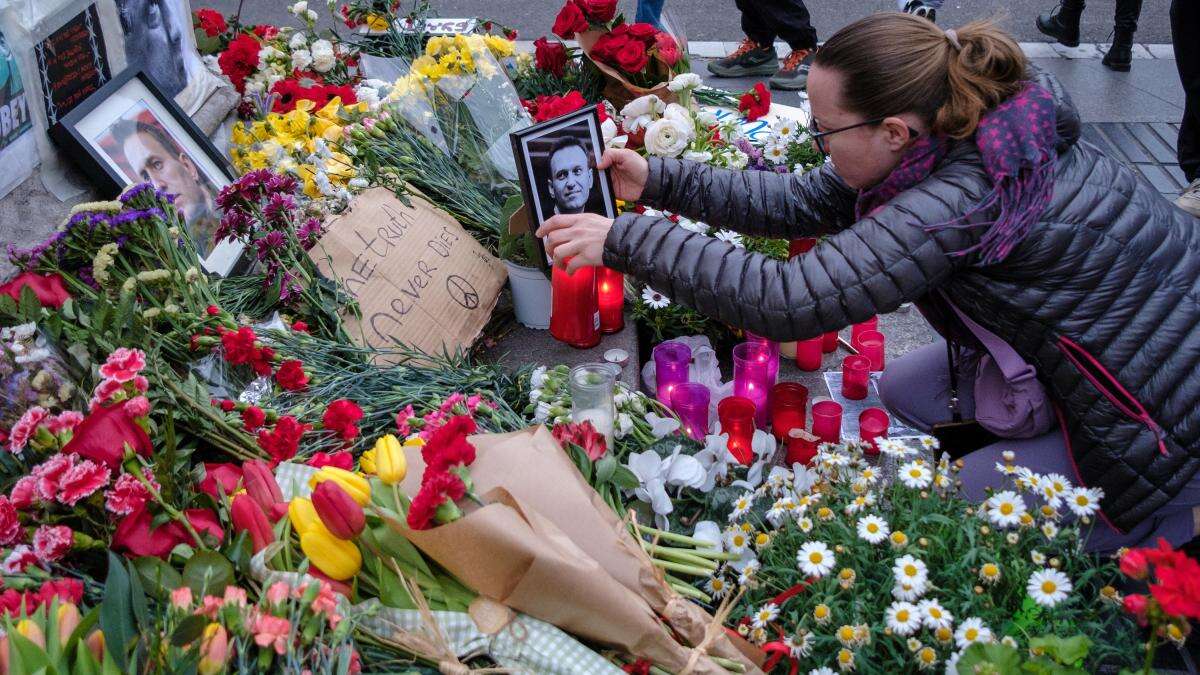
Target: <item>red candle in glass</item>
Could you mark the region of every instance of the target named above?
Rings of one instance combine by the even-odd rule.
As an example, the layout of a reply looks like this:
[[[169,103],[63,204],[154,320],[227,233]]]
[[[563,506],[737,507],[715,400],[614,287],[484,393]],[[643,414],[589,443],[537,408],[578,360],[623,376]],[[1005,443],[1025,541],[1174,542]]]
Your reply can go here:
[[[837,350],[839,333],[836,331],[831,331],[823,334],[822,351],[825,353],[831,353]]]
[[[728,434],[727,448],[740,464],[749,465],[753,458],[752,440],[755,429],[754,417],[755,413],[755,405],[753,401],[739,396],[732,396],[724,399],[719,403],[717,411],[722,433]]]
[[[690,382],[677,385],[673,388],[671,395],[671,408],[679,417],[684,430],[690,437],[696,440],[703,440],[709,429],[709,422],[710,390],[703,384]]]
[[[843,409],[841,405],[833,400],[826,399],[812,403],[812,433],[819,438],[820,442],[833,443],[838,443],[840,439],[841,421]]]
[[[791,240],[789,243],[789,258],[805,253],[814,248],[818,242],[817,238],[809,237]]]
[[[823,354],[822,347],[823,337],[819,336],[811,339],[796,342],[796,365],[801,370],[811,372],[820,370],[822,363]]]
[[[883,371],[885,366],[885,336],[879,331],[872,330],[861,332],[852,344],[859,353],[870,361],[870,371]]]
[[[804,429],[806,422],[806,410],[808,394],[807,388],[796,382],[783,382],[775,385],[772,392],[772,430],[778,440],[785,441],[789,438],[789,432],[797,428]]]
[[[853,324],[851,328],[851,345],[853,346],[856,340],[860,334],[866,331],[874,331],[878,330],[878,316],[873,316],[869,319],[860,323]]]
[[[890,422],[888,415],[883,409],[872,407],[862,411],[859,418],[859,434],[862,441],[871,445],[868,454],[875,455],[879,454],[877,439],[887,439],[887,432]]]
[[[623,274],[605,267],[597,267],[597,291],[600,316],[600,329],[602,333],[615,333],[621,331],[624,326],[623,310],[624,306],[624,279]]]
[[[859,355],[846,356],[843,361],[842,376],[842,394],[849,400],[861,400],[867,397],[870,368],[870,362],[866,357]]]
[[[756,408],[755,422],[761,428],[766,428],[770,417],[769,396],[773,383],[769,378],[771,372],[770,363],[771,352],[763,343],[745,342],[735,346],[733,351],[734,371],[733,395],[748,399],[753,402]]]
[[[786,465],[790,466],[797,463],[808,465],[815,456],[819,438],[801,428],[797,428],[790,431],[786,447]]]
[[[571,273],[556,265],[552,273],[552,300],[550,332],[557,340],[577,348],[589,348],[600,343],[599,310],[596,288],[596,267],[583,267]]]

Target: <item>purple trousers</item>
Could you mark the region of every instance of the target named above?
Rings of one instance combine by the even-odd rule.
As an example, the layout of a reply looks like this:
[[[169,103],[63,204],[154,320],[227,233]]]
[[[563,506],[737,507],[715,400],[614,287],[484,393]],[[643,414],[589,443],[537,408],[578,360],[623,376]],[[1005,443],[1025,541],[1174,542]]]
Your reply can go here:
[[[949,421],[949,367],[945,342],[940,340],[888,363],[879,383],[880,396],[887,409],[914,428],[927,432],[936,424]],[[1011,488],[1011,480],[998,472],[995,467],[1003,462],[1001,452],[1012,451],[1015,455],[1014,464],[1026,467],[1039,474],[1059,473],[1078,485],[1080,480],[1070,459],[1062,431],[1057,424],[1050,432],[1033,438],[1006,440],[980,449],[965,456],[961,475],[963,496],[970,501],[982,501],[987,498],[986,488],[1005,489]],[[1190,541],[1196,534],[1194,507],[1200,504],[1200,473],[1197,473],[1176,497],[1130,531],[1122,533],[1100,519],[1095,521],[1087,540],[1087,549],[1100,552],[1110,552],[1122,547],[1153,546],[1160,536],[1176,548]],[[967,358],[959,373],[960,412],[965,420],[973,418],[975,409],[973,359]]]

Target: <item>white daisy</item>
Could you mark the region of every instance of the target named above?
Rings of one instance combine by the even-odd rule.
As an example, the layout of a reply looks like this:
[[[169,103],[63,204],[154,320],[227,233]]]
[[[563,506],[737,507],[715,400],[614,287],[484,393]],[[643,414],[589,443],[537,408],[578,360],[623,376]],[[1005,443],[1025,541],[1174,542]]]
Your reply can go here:
[[[931,484],[932,478],[932,473],[926,465],[913,461],[905,464],[901,466],[898,476],[903,485],[912,489],[925,489]]]
[[[756,628],[765,628],[769,623],[777,618],[779,614],[779,609],[778,605],[772,602],[768,602],[755,612],[752,621],[752,625]]]
[[[1004,450],[1001,455],[1003,460],[1010,463],[1015,459],[1015,452],[1010,450]]]
[[[978,642],[987,643],[993,641],[993,635],[990,629],[983,623],[982,619],[975,617],[971,617],[962,621],[955,633],[955,637],[956,643],[960,649],[965,649],[972,644]]]
[[[921,611],[923,624],[930,630],[935,630],[939,628],[948,628],[952,626],[953,622],[953,617],[951,613],[939,604],[938,600],[930,598],[921,601],[918,607]]]
[[[816,577],[823,577],[831,571],[836,562],[836,557],[824,542],[807,542],[801,546],[797,554],[797,560],[800,570],[806,574]]]
[[[730,522],[736,521],[746,514],[753,507],[754,496],[754,492],[745,492],[733,503],[733,509],[729,517]]]
[[[886,611],[885,616],[887,627],[900,636],[910,636],[920,628],[922,621],[922,615],[918,608],[910,602],[902,601],[892,602]]]
[[[773,526],[778,527],[789,514],[794,513],[797,509],[795,502],[791,497],[787,498],[776,500],[766,514],[766,518],[770,521]]]
[[[671,299],[648,286],[643,289],[641,296],[644,302],[650,307],[654,309],[661,309],[667,307],[671,304]]]
[[[894,599],[909,602],[914,602],[920,599],[927,589],[927,583],[916,584],[902,583],[898,583],[893,586],[892,593]]]
[[[805,516],[798,519],[797,524],[798,527],[803,533],[807,533],[811,531],[813,527],[813,522],[810,517]]]
[[[1049,521],[1043,523],[1040,529],[1046,538],[1052,540],[1059,534],[1059,528],[1053,522]]]
[[[708,225],[699,221],[695,221],[681,217],[678,224],[683,229],[704,235],[708,233],[709,229]]]
[[[777,143],[773,142],[767,144],[763,150],[763,156],[765,160],[773,164],[780,164],[785,162],[787,158],[787,147],[786,143]]]
[[[997,472],[1003,475],[1008,476],[1016,475],[1017,471],[1017,467],[1014,465],[1006,463],[996,463],[995,466]]]
[[[979,573],[980,579],[987,584],[993,584],[999,580],[1001,576],[1001,568],[996,563],[988,562],[981,565]]]
[[[878,516],[873,514],[864,516],[858,519],[857,524],[857,533],[860,538],[872,544],[877,544],[885,541],[890,533],[890,528],[887,522]]]
[[[785,641],[786,646],[788,647],[792,658],[803,658],[809,656],[812,650],[812,643],[811,636],[806,630],[799,633],[788,637]]]
[[[772,127],[772,131],[779,140],[786,142],[799,131],[799,125],[795,120],[781,116]]]
[[[738,579],[739,585],[744,586],[750,583],[750,582],[761,568],[761,564],[756,560],[751,560],[745,564],[740,573]]]
[[[855,668],[855,661],[854,652],[848,648],[842,647],[837,653],[837,660],[839,668],[842,672],[852,672]]]
[[[720,576],[714,576],[705,583],[707,593],[711,596],[716,599],[724,598],[730,591],[730,585],[725,579]]]
[[[873,485],[878,481],[879,473],[875,467],[869,466],[861,470],[858,480],[867,485]]]
[[[929,451],[933,451],[939,449],[939,442],[935,437],[929,436],[921,436],[918,440],[923,448]]]
[[[1026,589],[1029,595],[1037,604],[1051,608],[1065,600],[1073,588],[1071,581],[1065,574],[1057,570],[1047,568],[1033,573],[1030,577]]]
[[[744,247],[743,238],[741,234],[728,230],[719,230],[714,234],[715,238],[730,243],[739,248]]]
[[[1055,473],[1050,473],[1043,476],[1043,486],[1047,485],[1054,490],[1055,494],[1061,496],[1067,493],[1073,489],[1072,483],[1063,475]]]
[[[923,645],[921,641],[915,638],[910,637],[906,642],[906,645],[910,652],[914,653],[920,649],[921,649]]]
[[[1014,492],[1006,490],[996,493],[985,502],[989,519],[995,524],[1002,527],[1016,526],[1020,523],[1022,514],[1026,512],[1026,506],[1021,496]]]
[[[1066,496],[1065,500],[1069,509],[1077,516],[1082,517],[1091,516],[1099,510],[1099,502],[1103,496],[1102,490],[1095,488],[1076,487]]]
[[[883,455],[901,458],[910,456],[917,451],[912,448],[902,441],[897,439],[876,439],[877,446]]]
[[[1006,635],[1001,638],[1000,643],[1005,646],[1015,649],[1019,646],[1016,640],[1012,636]]]
[[[920,649],[915,654],[918,666],[920,670],[929,670],[935,667],[938,663],[937,652],[932,648],[927,646]]]
[[[808,675],[836,675],[836,671],[828,667],[819,667],[809,671]]]
[[[893,573],[896,584],[909,584],[915,586],[923,586],[928,579],[928,570],[926,564],[921,560],[911,555],[905,555],[894,560]]]
[[[1030,552],[1031,563],[1032,562],[1036,565],[1044,565],[1046,561],[1046,556],[1039,551],[1035,550]]]

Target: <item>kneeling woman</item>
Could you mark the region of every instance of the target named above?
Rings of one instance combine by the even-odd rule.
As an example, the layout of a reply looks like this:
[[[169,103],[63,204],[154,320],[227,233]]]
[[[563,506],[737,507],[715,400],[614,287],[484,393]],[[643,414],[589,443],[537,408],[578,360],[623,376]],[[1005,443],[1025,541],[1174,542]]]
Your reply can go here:
[[[632,151],[609,151],[599,165],[611,171],[618,196],[752,235],[782,238],[824,236],[814,250],[783,263],[680,228],[667,220],[628,213],[613,220],[590,214],[555,216],[540,229],[556,260],[618,269],[715,318],[778,340],[808,339],[914,302],[956,349],[934,344],[891,363],[881,387],[885,403],[901,418],[924,429],[950,420],[948,351],[956,351],[961,414],[970,419],[975,327],[989,332],[1035,369],[1048,397],[1039,428],[968,454],[962,477],[967,498],[983,499],[986,487],[1002,482],[994,467],[1006,450],[1015,453],[1015,463],[1103,491],[1103,523],[1094,528],[1088,545],[1101,551],[1165,538],[1178,547],[1197,534],[1200,480],[1200,222],[1174,207],[1131,170],[1080,139],[1079,117],[1054,85],[1030,76],[1023,54],[1010,36],[983,22],[953,32],[904,14],[875,14],[838,31],[816,55],[808,84],[816,141],[832,162],[801,176],[729,171],[675,159],[643,159]]]

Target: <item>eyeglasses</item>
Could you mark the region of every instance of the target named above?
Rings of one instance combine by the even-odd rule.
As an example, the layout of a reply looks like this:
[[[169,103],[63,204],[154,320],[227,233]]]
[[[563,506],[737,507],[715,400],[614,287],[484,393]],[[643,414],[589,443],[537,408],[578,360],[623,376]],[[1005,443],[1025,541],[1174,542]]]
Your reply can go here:
[[[843,127],[822,132],[818,128],[815,117],[810,116],[807,128],[809,134],[821,155],[828,155],[828,150],[822,138],[841,132],[865,126],[879,124],[887,118],[885,117],[880,117]],[[910,138],[916,138],[920,133],[906,125]]]

